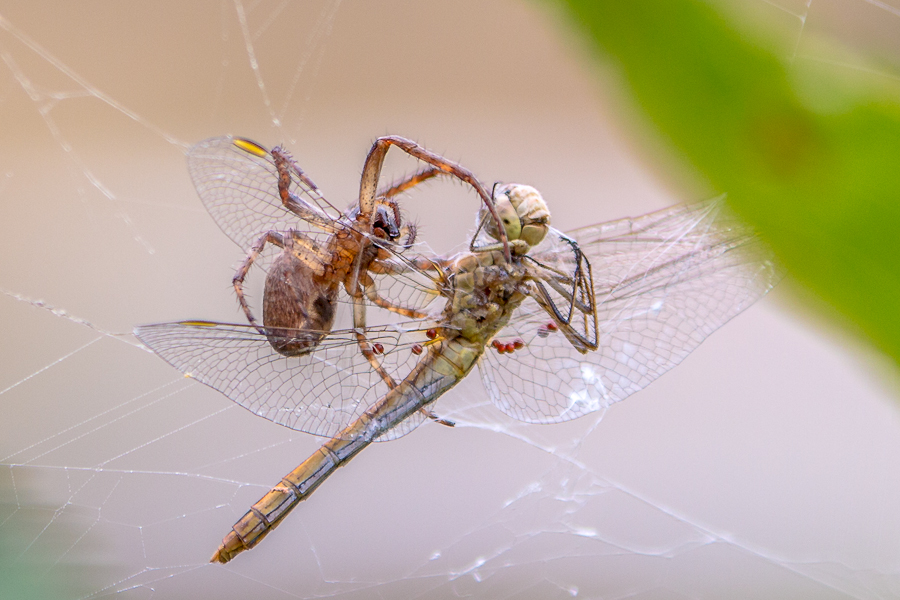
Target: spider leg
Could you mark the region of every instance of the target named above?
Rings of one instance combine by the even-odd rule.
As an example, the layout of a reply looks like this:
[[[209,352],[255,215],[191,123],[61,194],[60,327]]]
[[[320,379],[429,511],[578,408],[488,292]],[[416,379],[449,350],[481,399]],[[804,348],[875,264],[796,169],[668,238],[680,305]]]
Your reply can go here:
[[[315,184],[297,165],[291,156],[279,146],[270,151],[278,173],[278,190],[284,207],[310,224],[330,232],[334,232],[335,227],[332,219],[305,200],[291,191],[292,175],[297,177],[313,192],[321,198],[321,194]]]
[[[369,342],[365,334],[366,325],[365,310],[365,302],[362,296],[357,294],[352,297],[353,303],[353,310],[354,328],[356,332],[357,342],[361,352],[373,368],[387,385],[389,389],[394,389],[397,385],[396,381],[385,371],[374,351],[373,347]]]
[[[356,331],[357,342],[359,346],[360,350],[373,368],[387,385],[389,389],[394,389],[397,385],[396,381],[385,371],[372,346],[369,342],[365,335],[365,302],[361,296],[357,295],[353,297],[353,305],[354,327]],[[433,412],[423,407],[418,412],[422,413],[425,417],[445,426],[454,427],[456,422],[439,417]]]
[[[263,234],[251,248],[246,258],[236,271],[233,277],[232,283],[240,305],[250,324],[260,329],[258,323],[253,315],[243,289],[243,282],[251,266],[258,258],[267,243],[273,244],[283,249],[288,249],[296,260],[302,261],[311,271],[324,276],[324,262],[321,258],[323,251],[313,239],[296,230],[291,230],[287,236],[275,231],[269,231]]]
[[[433,257],[415,256],[411,257],[401,256],[402,257],[395,256],[388,260],[377,259],[372,261],[369,266],[369,271],[375,274],[390,275],[400,275],[413,272],[426,272],[432,270],[436,271],[440,274],[453,263],[453,259],[438,257]]]
[[[394,183],[388,188],[382,190],[377,193],[377,197],[391,198],[405,192],[414,187],[428,180],[446,173],[440,169],[434,166],[429,166],[402,180]]]
[[[414,309],[401,306],[393,303],[383,298],[379,295],[374,281],[368,272],[363,272],[360,277],[360,281],[364,288],[366,296],[372,303],[384,309],[412,319],[423,319],[428,317],[428,314]]]
[[[271,243],[279,247],[283,248],[285,243],[284,238],[281,234],[275,231],[268,231],[258,238],[258,239],[251,248],[247,256],[243,262],[238,268],[233,277],[232,283],[240,305],[250,324],[258,328],[258,324],[253,315],[245,296],[243,289],[243,282],[252,265],[264,248],[267,243]]]
[[[420,146],[411,140],[398,136],[387,136],[376,139],[366,159],[361,179],[359,199],[360,205],[360,213],[368,218],[373,212],[377,195],[377,187],[386,154],[390,146],[395,146],[414,157],[468,184],[478,193],[497,225],[506,259],[510,262],[511,256],[506,233],[491,197],[471,171]]]

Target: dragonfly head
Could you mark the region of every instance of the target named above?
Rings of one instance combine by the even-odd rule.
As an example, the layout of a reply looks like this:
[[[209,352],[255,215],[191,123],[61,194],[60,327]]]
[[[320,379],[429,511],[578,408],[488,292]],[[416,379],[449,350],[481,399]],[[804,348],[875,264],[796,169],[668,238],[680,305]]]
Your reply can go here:
[[[546,234],[550,221],[550,213],[540,193],[533,187],[520,184],[495,185],[493,193],[493,201],[509,241],[522,240],[531,248],[541,242]],[[499,231],[492,219],[486,218],[485,231],[496,240],[500,240]],[[487,216],[482,214],[483,219]],[[486,212],[483,208],[482,213]]]

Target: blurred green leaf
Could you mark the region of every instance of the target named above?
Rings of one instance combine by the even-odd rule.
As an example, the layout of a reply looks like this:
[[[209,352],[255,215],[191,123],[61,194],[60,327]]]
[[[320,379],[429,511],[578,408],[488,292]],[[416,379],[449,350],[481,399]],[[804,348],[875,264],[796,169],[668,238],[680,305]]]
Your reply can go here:
[[[638,113],[642,114],[680,160],[696,169],[717,191],[727,192],[733,208],[763,233],[790,272],[813,293],[834,308],[882,350],[900,362],[900,201],[900,105],[882,89],[861,87],[837,76],[834,70],[807,68],[800,73],[765,42],[767,36],[700,0],[560,0],[601,58],[619,68]]]
[[[43,504],[40,499],[41,486],[31,472],[8,465],[0,468],[0,600],[53,600],[65,598],[85,598],[98,584],[94,578],[104,566],[98,559],[97,547],[84,541],[84,531],[72,528],[69,513],[73,507],[57,508]],[[74,545],[80,542],[78,552],[72,552]]]
[[[46,600],[64,597],[56,578],[48,575],[49,565],[34,561],[31,555],[23,556],[23,534],[17,530],[16,523],[4,522],[0,530],[0,598],[14,600]],[[15,510],[8,505],[0,504],[0,514],[4,515]]]

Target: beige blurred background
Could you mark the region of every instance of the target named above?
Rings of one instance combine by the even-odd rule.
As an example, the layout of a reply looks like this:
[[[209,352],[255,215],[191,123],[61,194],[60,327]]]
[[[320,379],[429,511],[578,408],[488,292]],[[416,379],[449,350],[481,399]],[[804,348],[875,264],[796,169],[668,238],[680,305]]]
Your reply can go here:
[[[513,423],[491,407],[476,374],[439,402],[440,413],[462,421],[455,430],[427,424],[400,440],[371,447],[330,480],[258,548],[222,568],[205,563],[236,517],[322,441],[254,417],[214,391],[185,379],[126,335],[135,324],[187,318],[240,320],[229,279],[242,255],[206,214],[188,178],[183,153],[195,141],[232,132],[271,146],[283,142],[331,200],[341,205],[354,199],[363,158],[375,136],[402,134],[473,169],[484,181],[521,181],[541,188],[560,230],[645,212],[682,200],[640,158],[612,98],[615,79],[598,84],[577,45],[543,4],[507,1],[277,2],[8,2],[0,4],[0,308],[0,534],[16,535],[17,560],[44,560],[47,574],[72,585],[71,597],[172,598],[455,598],[882,598],[900,595],[900,478],[900,425],[889,373],[879,357],[805,313],[789,281],[709,339],[677,369],[603,416],[551,427]],[[853,0],[744,0],[778,28],[784,50],[799,71],[814,64],[886,81],[900,77],[900,3]],[[478,202],[458,185],[435,184],[403,204],[435,251],[447,251],[465,239]],[[819,42],[823,35],[882,56],[876,67],[833,59]],[[56,314],[35,305],[39,300],[66,313]]]

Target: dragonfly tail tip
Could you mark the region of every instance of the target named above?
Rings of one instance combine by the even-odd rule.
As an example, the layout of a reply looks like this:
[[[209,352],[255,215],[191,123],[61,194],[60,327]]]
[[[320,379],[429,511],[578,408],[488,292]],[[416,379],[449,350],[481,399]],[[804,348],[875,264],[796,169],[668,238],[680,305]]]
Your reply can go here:
[[[209,562],[212,563],[219,563],[224,564],[230,561],[233,556],[229,556],[223,547],[220,546],[212,556]]]

